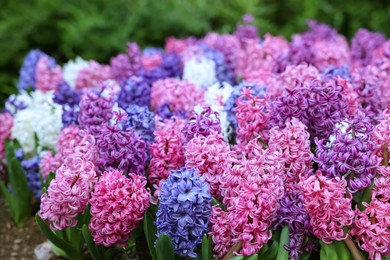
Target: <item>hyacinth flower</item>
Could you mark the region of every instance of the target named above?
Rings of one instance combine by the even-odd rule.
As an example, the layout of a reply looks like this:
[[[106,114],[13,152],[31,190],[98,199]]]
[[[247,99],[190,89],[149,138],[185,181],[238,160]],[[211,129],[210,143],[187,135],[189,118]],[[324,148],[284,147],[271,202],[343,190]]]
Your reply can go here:
[[[285,128],[282,129],[275,127],[270,130],[269,135],[268,149],[273,150],[281,150],[283,158],[285,162],[285,170],[284,183],[286,190],[295,190],[298,184],[300,179],[308,174],[312,167],[312,156],[310,144],[310,136],[305,125],[295,118],[294,118],[289,122],[287,122]]]
[[[150,106],[150,102],[151,88],[150,86],[143,77],[131,77],[121,83],[121,89],[118,96],[117,102],[120,107],[126,110],[130,104],[131,105],[146,106],[146,107]]]
[[[62,83],[63,85],[62,68],[55,63],[54,59],[50,59],[48,56],[43,56],[39,58],[36,64],[35,73],[35,84],[36,88],[40,90],[44,93],[51,90],[56,90]]]
[[[154,142],[154,137],[153,133],[155,129],[155,115],[153,112],[149,111],[148,107],[135,105],[131,105],[127,107],[126,112],[128,116],[124,125],[133,129],[145,142],[152,143]]]
[[[93,186],[97,179],[95,170],[95,166],[91,159],[96,158],[94,147],[96,141],[92,135],[85,135],[79,146],[75,147],[75,152],[67,156],[60,168],[56,172],[55,178],[51,181],[46,194],[42,194],[40,211],[37,213],[40,217],[48,222],[52,230],[61,230],[68,227],[74,227],[77,223],[76,216],[84,211],[89,201]]]
[[[309,237],[312,233],[312,229],[310,225],[310,218],[304,209],[303,204],[303,196],[301,191],[297,189],[298,190],[291,191],[285,194],[283,198],[280,201],[280,208],[276,216],[273,224],[275,228],[282,227],[287,224],[289,228],[289,245],[284,246],[289,252],[289,259],[298,259],[300,254],[313,250],[315,243],[310,239],[305,243],[305,239]]]
[[[199,88],[207,88],[217,82],[216,68],[216,64],[213,60],[203,56],[199,57],[195,56],[184,63],[183,75],[183,79],[194,84]]]
[[[80,71],[83,69],[87,68],[89,65],[88,61],[85,60],[80,57],[77,57],[73,60],[69,60],[63,67],[63,78],[65,82],[71,89],[75,89],[76,87],[76,82]]]
[[[137,43],[133,42],[128,43],[128,50],[127,54],[121,54],[111,59],[110,64],[111,65],[112,77],[119,83],[127,79],[128,77],[136,75],[142,68],[142,56],[141,51]]]
[[[226,168],[227,168],[228,160],[231,157],[229,144],[224,139],[217,131],[206,136],[198,135],[198,134],[188,142],[185,148],[186,168],[195,169],[202,176],[204,176],[206,181],[209,185],[211,195],[218,199],[222,199],[220,186],[221,184],[221,177]]]
[[[346,191],[347,181],[343,178],[336,177],[328,180],[319,170],[317,173],[303,180],[301,188],[303,196],[303,206],[310,218],[310,223],[314,235],[323,240],[325,243],[330,244],[334,240],[342,241],[348,238],[348,234],[342,229],[351,225],[355,214],[351,208],[352,195]]]
[[[197,89],[195,85],[185,80],[174,79],[172,78],[167,78],[169,79],[159,80],[153,83],[151,91],[151,106],[154,111],[159,107],[169,102],[170,107],[174,113],[183,110],[189,115],[193,110],[196,105],[203,103],[204,97],[204,89]]]
[[[212,198],[209,192],[208,184],[198,174],[195,169],[187,169],[184,167],[179,170],[173,170],[167,179],[162,183],[161,192],[159,199],[159,207],[156,215],[157,217],[155,224],[157,228],[157,237],[163,234],[168,235],[172,242],[176,254],[183,257],[197,257],[195,251],[202,242],[202,236],[208,232],[210,215],[211,203]]]
[[[351,40],[351,58],[353,63],[357,66],[366,66],[370,64],[371,60],[376,49],[380,47],[386,41],[386,37],[380,33],[367,31],[369,30],[362,28],[356,32],[354,36]]]
[[[126,246],[131,233],[138,225],[142,219],[145,212],[149,207],[149,203],[151,195],[149,189],[145,188],[146,184],[146,179],[142,176],[130,173],[125,177],[120,170],[105,171],[96,184],[92,193],[90,202],[91,206],[90,211],[92,217],[89,225],[89,229],[96,244],[101,244],[107,247],[115,245],[118,246]]]
[[[114,112],[115,116],[115,123],[111,126],[107,124],[98,127],[98,132],[95,134],[96,138],[96,146],[98,150],[99,158],[96,163],[101,173],[107,170],[111,171],[115,169],[129,173],[134,173],[140,175],[144,175],[147,158],[146,148],[146,144],[138,134],[131,128],[121,129],[120,125],[128,115],[120,112]]]
[[[79,70],[78,75],[76,79],[75,85],[75,89],[80,90],[86,89],[89,88],[96,88],[99,86],[100,82],[110,79],[112,75],[111,76],[111,71],[110,67],[106,65],[102,65],[97,62],[93,60],[88,61],[88,66],[86,66]]]
[[[248,88],[243,88],[242,95],[236,100],[237,106],[236,115],[237,125],[238,123],[237,132],[237,143],[241,143],[245,144],[256,137],[260,137],[263,141],[268,140],[268,136],[267,131],[269,116],[268,112],[269,110],[269,104],[267,100],[260,98]]]
[[[335,130],[335,134],[332,136],[330,141],[324,140],[317,141],[316,156],[314,159],[318,164],[319,169],[329,178],[338,177],[344,177],[348,184],[347,188],[350,193],[355,193],[368,187],[371,183],[371,179],[375,176],[377,167],[379,163],[378,157],[374,155],[374,143],[370,137],[373,127],[368,118],[363,114],[359,114],[355,119],[350,121],[346,126],[346,129],[340,128]]]
[[[214,243],[214,252],[217,258],[226,257],[226,254],[231,253],[247,256],[257,253],[268,241],[272,235],[269,229],[275,216],[280,206],[279,201],[282,197],[284,193],[283,182],[281,175],[272,164],[278,164],[278,162],[270,162],[266,159],[261,168],[253,160],[247,161],[243,160],[227,170],[222,177],[222,187],[223,203],[226,208],[226,212],[217,206],[212,206],[211,221],[212,225],[210,233]]]
[[[171,170],[178,170],[185,165],[184,147],[182,130],[184,126],[184,122],[178,118],[173,118],[173,119],[165,121],[161,127],[156,129],[154,133],[155,138],[154,143],[150,145],[150,154],[151,158],[148,170],[148,181],[155,186],[157,190],[154,196],[157,197],[159,193],[159,188],[163,180],[167,179],[171,172]]]
[[[187,121],[182,131],[186,142],[190,141],[196,135],[208,136],[213,133],[221,133],[221,127],[219,119],[219,114],[211,109],[209,106],[204,106],[199,113],[194,112],[192,117]]]
[[[162,79],[171,78],[178,78],[182,77],[183,72],[182,63],[180,56],[174,53],[163,53],[162,56],[162,63],[158,66],[150,70],[144,69],[143,71],[139,72],[139,75],[141,75],[146,79],[148,83],[152,85],[155,82]]]
[[[38,49],[34,49],[36,50],[31,50],[26,56],[23,62],[23,64],[19,72],[19,81],[17,85],[18,89],[21,90],[26,90],[29,88],[35,89],[36,77],[36,66],[38,62],[41,57],[48,57],[47,55]]]
[[[113,100],[102,97],[96,94],[91,91],[89,91],[83,95],[80,102],[80,109],[78,117],[78,121],[81,127],[89,131],[93,135],[99,134],[99,128],[104,124],[108,123],[112,116]]]
[[[224,105],[224,110],[227,114],[227,119],[229,123],[229,128],[228,133],[231,133],[232,138],[235,138],[235,135],[238,125],[236,118],[237,104],[236,102],[238,98],[242,95],[242,90],[245,88],[250,88],[254,94],[262,98],[266,95],[266,90],[264,86],[259,86],[255,84],[246,82],[245,81],[234,87],[229,97],[226,101]]]

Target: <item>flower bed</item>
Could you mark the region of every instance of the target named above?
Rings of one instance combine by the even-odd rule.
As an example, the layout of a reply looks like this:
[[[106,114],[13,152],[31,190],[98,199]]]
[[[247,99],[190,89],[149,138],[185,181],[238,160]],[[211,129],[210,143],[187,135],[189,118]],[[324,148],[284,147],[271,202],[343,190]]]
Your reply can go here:
[[[28,217],[32,197],[41,204],[36,217],[39,226],[58,254],[73,259],[81,258],[86,244],[93,259],[109,259],[124,251],[135,250],[137,242],[146,241],[152,259],[194,258],[243,259],[303,259],[319,257],[323,259],[379,259],[390,254],[389,154],[390,118],[390,41],[381,34],[360,29],[350,43],[329,26],[310,21],[308,31],[294,36],[290,42],[282,37],[266,34],[260,38],[248,15],[233,34],[210,33],[199,39],[189,37],[184,39],[168,38],[164,49],[148,48],[141,50],[136,43],[129,43],[127,52],[113,57],[108,65],[78,58],[61,66],[52,58],[39,50],[31,50],[23,63],[18,84],[19,93],[10,97],[0,118],[0,157],[1,189],[15,223],[22,226]]]

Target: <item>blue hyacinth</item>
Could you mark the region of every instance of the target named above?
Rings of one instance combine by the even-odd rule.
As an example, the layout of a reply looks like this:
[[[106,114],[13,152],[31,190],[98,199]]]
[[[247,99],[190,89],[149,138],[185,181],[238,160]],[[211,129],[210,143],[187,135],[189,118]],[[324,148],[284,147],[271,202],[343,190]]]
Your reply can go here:
[[[174,248],[176,254],[183,257],[197,257],[197,254],[194,252],[201,243],[203,234],[207,233],[209,229],[209,223],[212,197],[209,192],[209,185],[197,173],[194,169],[187,169],[184,167],[179,170],[171,172],[170,176],[162,183],[161,192],[159,199],[159,207],[155,224],[157,228],[157,235],[166,234],[171,238]]]
[[[35,155],[34,157],[26,159],[24,157],[24,153],[22,149],[16,149],[14,152],[15,156],[21,163],[21,165],[25,172],[28,184],[28,186],[30,190],[33,194],[35,198],[40,199],[42,186],[41,184],[40,171],[39,165],[40,161],[38,155]]]
[[[128,118],[126,122],[126,127],[130,127],[142,137],[144,141],[151,143],[154,141],[154,137],[153,133],[155,129],[155,122],[154,124],[155,118],[154,113],[150,111],[147,107],[143,106],[131,105],[126,109],[127,115],[128,113]]]
[[[123,82],[121,85],[122,88],[119,94],[117,102],[120,107],[126,110],[129,105],[148,106],[150,105],[150,99],[151,87],[143,77],[132,77]]]

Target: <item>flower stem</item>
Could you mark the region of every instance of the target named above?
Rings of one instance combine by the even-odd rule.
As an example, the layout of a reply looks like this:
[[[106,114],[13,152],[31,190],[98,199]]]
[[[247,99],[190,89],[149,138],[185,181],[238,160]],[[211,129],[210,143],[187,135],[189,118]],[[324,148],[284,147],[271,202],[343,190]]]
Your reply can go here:
[[[239,242],[236,242],[225,256],[223,259],[223,260],[227,260],[234,256],[234,252],[240,250],[242,246],[242,241],[237,241]]]
[[[388,166],[389,164],[389,158],[388,145],[386,142],[384,145],[383,160],[383,162],[382,162],[384,166]]]
[[[348,236],[344,241],[344,242],[348,248],[354,258],[354,259],[359,260],[364,260],[364,258],[361,254],[359,250],[356,246],[354,242],[352,240],[350,236]]]

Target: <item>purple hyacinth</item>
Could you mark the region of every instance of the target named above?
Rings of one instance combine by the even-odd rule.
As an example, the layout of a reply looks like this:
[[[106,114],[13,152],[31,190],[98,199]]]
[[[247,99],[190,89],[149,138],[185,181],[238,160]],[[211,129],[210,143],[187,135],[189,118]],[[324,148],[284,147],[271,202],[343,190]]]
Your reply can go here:
[[[157,219],[155,223],[157,230],[157,235],[166,234],[171,238],[174,248],[176,254],[183,257],[197,257],[197,254],[194,252],[202,242],[202,236],[209,231],[209,223],[212,197],[209,192],[209,185],[205,182],[203,177],[199,177],[198,173],[193,169],[187,169],[184,167],[177,171],[173,170],[167,179],[162,182],[161,193],[159,200],[159,206],[157,214]]]
[[[161,79],[170,78],[174,78],[181,77],[183,73],[182,63],[180,57],[177,55],[173,53],[164,53],[162,56],[162,61],[161,65],[151,70],[145,70],[139,73],[140,76],[141,74],[150,85],[151,85],[156,81]]]
[[[237,106],[236,101],[241,95],[242,90],[245,86],[245,88],[250,88],[252,93],[262,98],[266,95],[266,87],[264,86],[259,86],[255,84],[243,81],[239,85],[235,86],[230,96],[225,103],[224,107],[224,111],[227,113],[227,117],[233,138],[235,136],[235,132],[238,126],[238,124],[236,118],[236,110]]]
[[[289,252],[289,259],[296,259],[305,251],[310,251],[314,245],[313,241],[309,238],[308,242],[304,242],[312,235],[310,223],[310,219],[303,207],[303,197],[302,193],[298,190],[294,190],[284,195],[284,197],[279,201],[280,205],[280,208],[275,219],[273,224],[274,228],[282,227],[288,225],[290,230],[289,239],[290,239],[289,244],[284,246]]]
[[[362,28],[363,29],[359,29],[351,41],[351,59],[360,65],[364,66],[368,65],[371,61],[373,53],[375,49],[382,45],[386,40],[385,36],[377,32],[371,32],[366,29]]]
[[[96,135],[97,140],[96,145],[98,149],[99,157],[97,164],[101,172],[115,170],[125,171],[127,173],[134,173],[138,175],[143,175],[145,168],[147,159],[146,144],[139,135],[135,133],[133,129],[129,128],[122,130],[119,126],[123,120],[123,114],[118,113],[117,116],[117,122],[112,126],[106,124],[99,127],[99,131]]]
[[[221,127],[218,113],[214,111],[208,106],[207,107],[203,107],[202,111],[198,114],[194,112],[193,116],[188,120],[184,127],[182,131],[187,143],[196,135],[208,136],[214,132],[221,133]]]
[[[324,74],[326,78],[331,79],[331,78],[340,77],[346,79],[351,80],[351,75],[348,67],[346,66],[337,67],[335,66],[331,66],[323,71],[323,75]]]
[[[101,97],[94,93],[90,91],[90,92],[85,93],[81,99],[80,104],[80,108],[78,117],[78,121],[81,127],[89,130],[92,135],[96,135],[99,134],[99,128],[104,124],[108,124],[113,114],[112,112],[113,104],[112,100]]]
[[[171,119],[172,117],[176,117],[187,118],[187,112],[184,110],[180,110],[176,112],[173,112],[168,103],[166,103],[161,106],[157,108],[155,112],[156,114],[157,115],[163,119]]]
[[[120,107],[126,110],[129,105],[134,105],[150,107],[150,100],[151,88],[147,81],[142,77],[132,77],[122,82],[121,86],[121,90],[119,93],[117,101]]]
[[[53,101],[57,103],[58,104],[63,105],[67,104],[70,106],[78,105],[80,101],[81,92],[71,89],[69,85],[66,83],[62,83],[56,91],[55,90]]]
[[[142,55],[139,47],[137,43],[128,43],[128,54],[119,54],[115,57],[111,58],[110,63],[113,78],[119,83],[120,83],[130,77],[137,75],[142,68]]]
[[[294,117],[298,119],[307,126],[312,137],[327,138],[332,132],[335,124],[340,122],[346,118],[348,110],[348,105],[344,94],[343,93],[343,87],[333,80],[323,81],[314,80],[309,87],[299,87],[291,90],[287,89],[282,96],[278,97],[275,101],[271,103],[270,120],[270,125],[271,127],[275,126],[284,127],[285,122],[292,119]]]
[[[375,122],[379,119],[383,110],[387,107],[382,97],[382,92],[380,87],[381,83],[380,78],[376,74],[376,67],[368,66],[356,69],[352,75],[352,82],[354,90],[358,94],[359,98],[358,102],[363,109],[366,114]]]
[[[79,107],[77,106],[78,105],[70,106],[66,104],[62,108],[62,118],[63,128],[65,128],[71,125],[78,125]]]
[[[22,149],[18,149],[16,150],[15,151],[15,155],[21,163],[21,165],[25,172],[27,180],[28,186],[35,198],[39,200],[41,196],[41,191],[42,187],[41,183],[40,170],[39,165],[40,161],[38,155],[35,156],[31,158],[26,159],[24,156]]]
[[[29,88],[35,89],[35,71],[36,65],[38,61],[41,57],[47,56],[47,55],[38,49],[34,49],[29,52],[26,56],[24,60],[23,64],[19,72],[19,81],[16,87],[20,90],[24,89],[25,90]],[[51,57],[50,60],[52,61]]]
[[[152,143],[154,142],[154,137],[153,133],[155,129],[155,116],[153,112],[149,111],[148,107],[143,106],[143,107],[135,105],[130,105],[126,110],[128,117],[125,123],[125,127],[130,127],[137,133],[142,137],[145,142]]]
[[[346,176],[348,184],[347,188],[352,194],[367,187],[371,184],[371,179],[375,176],[377,167],[379,163],[379,159],[374,155],[374,143],[370,137],[373,130],[373,126],[370,122],[368,117],[360,112],[355,119],[350,121],[345,129],[340,128],[335,130],[334,135],[331,140],[321,139],[323,140],[316,140],[316,156],[314,159],[318,164],[319,169],[329,178]]]

